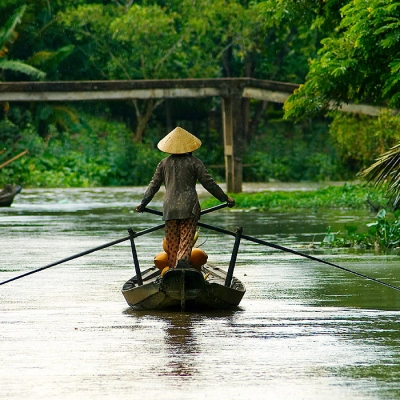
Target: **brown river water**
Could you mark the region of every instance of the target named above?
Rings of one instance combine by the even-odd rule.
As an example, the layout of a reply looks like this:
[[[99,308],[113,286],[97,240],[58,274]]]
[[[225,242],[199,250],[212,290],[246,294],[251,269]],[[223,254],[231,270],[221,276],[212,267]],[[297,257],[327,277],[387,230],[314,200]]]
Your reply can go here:
[[[243,281],[247,290],[238,310],[222,312],[196,313],[136,312],[128,307],[121,293],[122,284],[135,274],[129,242],[124,242],[0,286],[0,399],[118,399],[127,397],[143,399],[400,399],[400,292],[315,261],[243,240],[234,275]],[[126,236],[128,226],[138,231],[160,224],[160,217],[132,212],[143,194],[143,188],[101,189],[23,189],[10,208],[0,208],[0,282],[70,256]],[[300,251],[398,286],[400,282],[400,259],[398,254],[380,255],[370,252],[321,249],[310,244],[320,242],[329,225],[336,231],[349,222],[364,225],[374,219],[374,213],[337,210],[296,213],[262,213],[237,209],[225,209],[203,216],[203,222],[232,230],[242,225],[245,234]],[[234,239],[202,228],[199,241],[212,263],[225,269],[228,265]],[[162,230],[135,239],[142,269],[151,265],[154,255],[161,250]],[[163,198],[160,193],[151,204],[152,208],[160,210]],[[249,185],[246,190],[259,190],[263,187]],[[289,185],[288,190],[303,188]]]

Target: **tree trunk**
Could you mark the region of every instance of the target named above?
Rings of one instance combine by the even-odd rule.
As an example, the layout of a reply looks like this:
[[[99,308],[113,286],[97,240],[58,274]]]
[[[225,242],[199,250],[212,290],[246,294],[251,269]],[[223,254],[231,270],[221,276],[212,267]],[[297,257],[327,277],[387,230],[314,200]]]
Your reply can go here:
[[[249,126],[247,132],[247,142],[249,143],[254,134],[261,119],[267,107],[268,103],[267,101],[260,101],[257,105],[257,106],[252,119],[249,122]]]
[[[165,105],[166,123],[166,131],[168,132],[172,131],[173,128],[172,127],[171,108],[171,100],[169,99],[165,99]]]
[[[135,133],[133,137],[133,142],[142,142],[143,136],[144,131],[151,116],[154,110],[162,103],[164,99],[159,99],[156,101],[153,99],[145,100],[144,105],[144,112],[142,113],[138,104],[138,100],[134,99],[132,102],[134,106],[136,113],[137,123]]]

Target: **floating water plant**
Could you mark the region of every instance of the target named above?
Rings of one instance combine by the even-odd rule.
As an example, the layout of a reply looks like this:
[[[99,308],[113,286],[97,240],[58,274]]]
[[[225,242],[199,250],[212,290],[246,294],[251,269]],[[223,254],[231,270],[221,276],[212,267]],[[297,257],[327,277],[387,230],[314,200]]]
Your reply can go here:
[[[346,232],[331,232],[330,226],[320,246],[339,247],[355,247],[368,249],[373,248],[377,250],[383,250],[400,248],[400,211],[395,212],[392,217],[388,215],[385,209],[379,211],[376,217],[376,221],[366,224],[367,231],[363,233],[358,231],[358,225],[345,225]]]

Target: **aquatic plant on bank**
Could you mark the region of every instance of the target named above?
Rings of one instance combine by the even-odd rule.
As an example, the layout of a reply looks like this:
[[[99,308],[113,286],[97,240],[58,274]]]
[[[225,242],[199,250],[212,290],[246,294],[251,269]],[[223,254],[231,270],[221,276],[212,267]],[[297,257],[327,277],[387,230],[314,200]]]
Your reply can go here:
[[[388,200],[385,194],[384,190],[376,188],[370,185],[346,183],[340,186],[330,186],[312,191],[265,191],[254,193],[244,193],[232,194],[237,204],[236,208],[263,211],[294,211],[300,209],[309,209],[314,210],[331,208],[340,209],[375,209],[388,208]],[[218,204],[217,200],[211,198],[202,202],[202,207],[205,208]]]
[[[400,210],[396,211],[393,215],[389,215],[384,208],[378,212],[375,221],[367,224],[367,232],[359,232],[360,226],[352,224],[345,226],[346,232],[331,232],[330,227],[321,243],[321,247],[344,248],[346,247],[367,249],[384,250],[400,248]]]

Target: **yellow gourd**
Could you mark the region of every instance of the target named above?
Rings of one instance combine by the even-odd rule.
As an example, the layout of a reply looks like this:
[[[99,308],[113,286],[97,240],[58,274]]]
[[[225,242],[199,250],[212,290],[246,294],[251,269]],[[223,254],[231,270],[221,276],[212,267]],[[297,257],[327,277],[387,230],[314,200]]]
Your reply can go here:
[[[166,267],[168,266],[168,256],[166,252],[159,252],[154,258],[154,264],[158,269],[162,270]]]
[[[192,251],[190,259],[190,263],[194,268],[199,269],[207,262],[208,256],[204,251],[199,248],[193,248]]]

